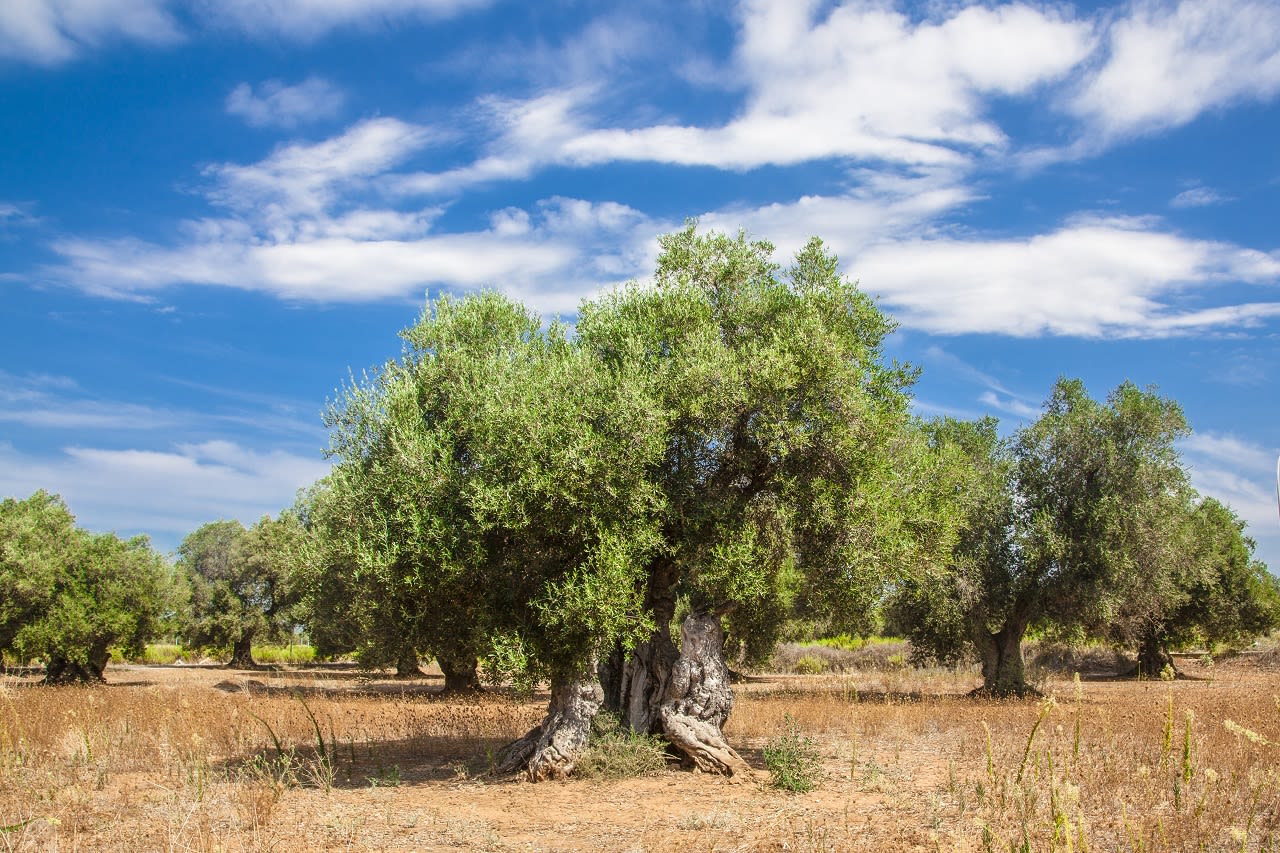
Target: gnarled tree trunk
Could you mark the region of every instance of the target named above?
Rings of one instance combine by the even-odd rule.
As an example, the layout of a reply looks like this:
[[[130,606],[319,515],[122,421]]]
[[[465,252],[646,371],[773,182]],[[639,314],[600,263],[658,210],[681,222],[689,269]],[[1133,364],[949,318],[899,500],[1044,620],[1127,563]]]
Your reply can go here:
[[[982,664],[983,686],[973,693],[977,694],[998,697],[1023,696],[1037,694],[1036,690],[1026,683],[1024,660],[1022,654],[1021,644],[1025,631],[1025,623],[1010,620],[996,633],[981,631],[975,640]]]
[[[722,729],[732,709],[733,701],[729,670],[723,658],[723,634],[718,613],[687,617],[681,625],[681,649],[670,676],[659,711],[664,733],[674,747],[684,754],[688,761],[704,772],[713,772],[732,777],[749,778],[755,772],[725,741]]]
[[[594,676],[553,677],[548,712],[541,724],[505,748],[499,760],[497,770],[501,773],[525,772],[531,781],[566,778],[572,773],[578,759],[586,748],[592,719],[603,704],[603,690]]]
[[[472,692],[480,689],[480,682],[477,668],[478,660],[474,654],[456,654],[440,653],[436,658],[444,676],[444,692],[448,693],[461,692]]]
[[[252,634],[242,636],[236,640],[233,646],[232,656],[227,668],[236,669],[256,669],[261,668],[253,658],[251,646]]]

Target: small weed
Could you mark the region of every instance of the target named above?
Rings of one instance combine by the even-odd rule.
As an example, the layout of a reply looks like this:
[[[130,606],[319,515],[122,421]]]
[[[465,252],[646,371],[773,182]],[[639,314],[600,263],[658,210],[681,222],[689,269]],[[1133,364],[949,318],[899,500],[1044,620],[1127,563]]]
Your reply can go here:
[[[792,716],[788,713],[784,719],[786,731],[770,741],[762,750],[764,761],[771,774],[771,780],[774,787],[798,793],[808,792],[816,788],[821,776],[821,760],[813,740],[800,734]]]
[[[399,787],[401,783],[401,777],[399,765],[391,765],[390,767],[384,768],[379,766],[375,774],[367,778],[371,788],[388,787]]]

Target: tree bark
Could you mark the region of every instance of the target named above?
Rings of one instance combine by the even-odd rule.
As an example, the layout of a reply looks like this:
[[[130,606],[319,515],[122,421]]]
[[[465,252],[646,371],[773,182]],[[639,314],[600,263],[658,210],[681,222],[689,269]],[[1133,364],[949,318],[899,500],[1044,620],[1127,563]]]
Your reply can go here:
[[[998,697],[1037,695],[1037,691],[1026,683],[1021,644],[1025,631],[1025,624],[1020,622],[1007,622],[997,633],[980,631],[976,643],[982,663],[983,686],[973,693],[977,694]]]
[[[473,654],[438,654],[436,658],[444,676],[444,693],[462,693],[478,691],[480,687],[478,668],[478,658]]]
[[[750,778],[755,772],[726,742],[722,729],[734,706],[729,671],[723,657],[723,634],[719,614],[686,617],[681,627],[681,649],[668,681],[659,713],[664,733],[674,747],[686,756],[686,761],[704,772],[712,772],[731,777]]]
[[[407,644],[402,646],[397,657],[395,677],[404,679],[421,677],[425,674],[421,668],[418,654],[412,645]]]
[[[499,773],[524,772],[531,782],[566,778],[572,773],[578,759],[586,748],[592,719],[603,704],[603,690],[593,676],[582,676],[574,678],[557,677],[552,680],[548,712],[542,723],[504,749],[497,767]]]
[[[651,572],[644,605],[653,618],[656,627],[650,639],[637,645],[628,658],[618,648],[600,665],[598,673],[604,692],[606,709],[618,715],[622,723],[639,734],[662,734],[664,730],[660,710],[665,700],[667,687],[679,654],[671,637],[670,626],[675,610],[674,584],[679,574],[673,565],[664,563]]]
[[[251,646],[252,634],[243,636],[234,641],[232,657],[227,666],[232,669],[258,669],[259,665],[253,660]]]

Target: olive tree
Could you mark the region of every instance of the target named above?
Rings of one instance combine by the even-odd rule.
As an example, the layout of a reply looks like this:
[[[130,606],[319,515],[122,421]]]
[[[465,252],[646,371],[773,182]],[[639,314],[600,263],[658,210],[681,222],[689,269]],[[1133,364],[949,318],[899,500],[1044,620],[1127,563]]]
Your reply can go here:
[[[983,692],[993,695],[1028,694],[1021,644],[1029,626],[1053,624],[1060,630],[1090,632],[1115,621],[1131,592],[1142,584],[1176,540],[1174,532],[1161,533],[1158,523],[1185,487],[1185,474],[1173,443],[1187,431],[1178,404],[1126,382],[1113,391],[1104,404],[1091,399],[1079,380],[1060,379],[1055,386],[1041,417],[1006,441],[999,438],[994,419],[971,424],[945,419],[930,427],[935,447],[959,452],[969,471],[956,498],[964,516],[963,532],[949,556],[926,573],[901,585],[895,603],[898,620],[920,652],[947,660],[973,651],[982,663]]]
[[[582,305],[574,335],[494,293],[437,300],[405,334],[405,354],[347,389],[328,414],[335,464],[322,540],[331,551],[325,561],[371,589],[395,591],[420,608],[416,624],[429,648],[483,649],[492,676],[551,683],[551,699],[545,721],[506,750],[499,765],[541,778],[569,773],[602,702],[638,731],[660,732],[698,768],[731,774],[749,769],[721,734],[733,704],[723,652],[725,622],[754,652],[769,646],[797,594],[832,608],[876,596],[822,589],[872,584],[883,563],[859,552],[899,539],[951,546],[926,520],[888,511],[902,493],[938,494],[913,482],[920,446],[910,428],[906,392],[915,371],[886,361],[881,345],[894,326],[858,288],[838,274],[836,259],[812,241],[785,272],[772,261],[769,243],[716,234],[702,235],[692,226],[665,238],[653,283],[632,284]],[[902,556],[925,546],[898,544]]]
[[[292,556],[300,530],[296,517],[286,512],[276,519],[266,515],[248,530],[237,520],[209,522],[187,536],[178,548],[178,564],[191,588],[186,641],[196,647],[230,648],[230,668],[250,669],[258,667],[252,656],[252,642],[280,638],[290,626],[290,605],[294,602],[289,583]]]
[[[1193,643],[1203,643],[1211,650],[1218,644],[1239,645],[1276,627],[1280,614],[1280,584],[1253,555],[1254,542],[1244,534],[1245,525],[1230,508],[1210,497],[1198,498],[1188,489],[1167,495],[1161,511],[1152,513],[1147,526],[1133,539],[1140,568],[1122,594],[1114,614],[1093,632],[1099,637],[1137,650],[1135,674],[1145,678],[1178,671],[1170,650]]]
[[[153,550],[145,536],[124,540],[113,534],[95,534],[75,527],[75,520],[60,498],[41,491],[22,501],[6,499],[0,508],[0,648],[26,661],[37,657],[45,662],[47,683],[101,683],[112,648],[139,655],[143,644],[154,635],[171,594],[171,580],[165,560]]]
[[[772,261],[773,246],[738,235],[699,234],[693,225],[660,239],[661,253],[652,283],[627,286],[583,306],[577,327],[581,346],[644,399],[660,433],[653,439],[661,449],[647,476],[659,495],[653,529],[657,537],[635,592],[654,631],[633,649],[617,646],[600,667],[608,703],[635,731],[661,733],[699,769],[732,775],[749,769],[721,734],[733,702],[723,650],[722,619],[755,636],[757,647],[771,646],[785,609],[809,578],[849,588],[874,581],[857,564],[854,542],[878,540],[873,513],[859,513],[858,497],[889,494],[889,489],[865,488],[874,480],[887,483],[885,463],[908,422],[906,391],[915,371],[885,361],[881,345],[895,326],[862,291],[839,274],[837,260],[814,239],[785,271]],[[685,618],[675,627],[678,601],[688,603]]]

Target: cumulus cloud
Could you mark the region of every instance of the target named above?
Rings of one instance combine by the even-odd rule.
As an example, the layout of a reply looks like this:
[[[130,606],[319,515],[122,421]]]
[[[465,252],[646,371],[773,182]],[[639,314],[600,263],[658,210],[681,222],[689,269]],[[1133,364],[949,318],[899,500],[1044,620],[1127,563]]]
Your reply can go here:
[[[715,128],[671,122],[630,127],[599,125],[595,118],[608,89],[582,81],[522,101],[488,98],[476,106],[494,134],[484,153],[472,165],[444,172],[409,175],[397,185],[403,192],[451,192],[476,182],[522,178],[548,163],[587,166],[627,160],[741,170],[830,159],[893,163],[924,167],[964,165],[975,152],[1001,151],[1008,142],[1000,128],[985,116],[989,96],[1020,97],[1064,76],[1088,54],[1093,38],[1090,26],[1050,11],[1021,4],[964,8],[944,20],[915,21],[880,4],[847,4],[820,15],[820,4],[812,1],[791,3],[746,2],[741,7],[741,35],[731,67],[745,92],[744,106],[728,122]]]
[[[49,65],[65,62],[78,56],[82,51],[113,41],[131,41],[155,44],[171,44],[182,39],[179,26],[167,9],[168,0],[10,0],[0,4],[0,58]]]
[[[853,269],[870,292],[880,294],[891,311],[908,326],[940,334],[993,333],[1024,337],[1047,334],[1089,337],[1159,337],[1205,331],[1217,327],[1249,327],[1280,314],[1280,301],[1199,308],[1182,298],[1189,289],[1203,290],[1225,281],[1269,283],[1280,279],[1280,258],[1224,243],[1191,239],[1160,230],[1146,220],[1079,220],[1052,233],[1014,240],[915,239],[873,247],[853,259]]]
[[[1247,100],[1268,100],[1280,93],[1280,6],[1270,0],[1135,0],[1122,15],[1111,22],[1106,35],[1106,60],[1086,76],[1066,105],[1069,111],[1089,124],[1092,133],[1104,142],[1184,125],[1208,110]]]
[[[967,151],[998,149],[1007,142],[1001,130],[984,116],[984,95],[1020,96],[1062,76],[1086,56],[1090,46],[1091,28],[1048,11],[1018,4],[989,8],[973,5],[944,20],[915,22],[881,4],[846,4],[820,16],[817,2],[773,3],[744,3],[741,40],[734,65],[749,85],[746,108],[721,128],[704,128],[675,124],[629,129],[603,129],[584,134],[565,147],[571,161],[643,160],[741,169],[835,157],[925,165],[959,162]]]
[[[247,83],[241,83],[227,96],[226,107],[228,113],[242,117],[248,124],[258,127],[293,128],[300,124],[334,117],[340,112],[345,99],[343,92],[331,83],[319,77],[311,77],[296,85],[288,86],[278,80],[267,80],[255,88]]]

